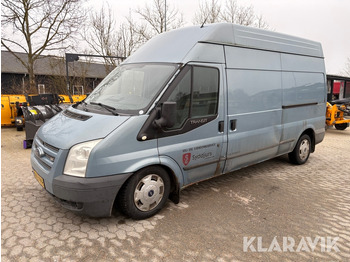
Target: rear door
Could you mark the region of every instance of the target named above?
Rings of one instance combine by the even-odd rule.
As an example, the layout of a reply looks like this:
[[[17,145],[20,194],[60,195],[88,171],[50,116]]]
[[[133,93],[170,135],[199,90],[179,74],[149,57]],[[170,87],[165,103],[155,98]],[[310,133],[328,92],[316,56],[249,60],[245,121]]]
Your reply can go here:
[[[226,147],[226,142],[224,118],[225,109],[223,72],[224,68],[221,64],[190,64],[185,67],[164,95],[164,101],[177,102],[176,119],[174,127],[162,130],[159,135],[158,142],[159,155],[169,157],[176,161],[183,171],[184,177],[184,184],[189,184],[222,173],[225,159]]]

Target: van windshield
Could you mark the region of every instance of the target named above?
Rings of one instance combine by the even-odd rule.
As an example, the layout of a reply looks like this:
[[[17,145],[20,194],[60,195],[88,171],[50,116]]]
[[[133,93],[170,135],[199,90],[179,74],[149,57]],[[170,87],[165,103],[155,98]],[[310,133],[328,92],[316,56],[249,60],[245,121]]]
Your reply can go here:
[[[161,91],[178,68],[180,66],[176,64],[155,64],[130,64],[122,65],[113,70],[94,90],[85,101],[86,104],[95,105],[104,105],[104,108],[108,107],[111,108],[117,112],[131,114],[142,114],[147,110],[151,103]]]

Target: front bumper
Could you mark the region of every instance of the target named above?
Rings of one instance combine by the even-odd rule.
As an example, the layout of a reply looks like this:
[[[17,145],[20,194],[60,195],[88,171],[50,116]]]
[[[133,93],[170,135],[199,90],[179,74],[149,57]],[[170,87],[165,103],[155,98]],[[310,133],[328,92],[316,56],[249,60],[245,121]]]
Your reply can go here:
[[[39,182],[47,191],[51,195],[62,204],[62,206],[79,213],[93,217],[103,217],[110,216],[113,208],[114,201],[120,189],[124,183],[133,173],[126,173],[111,175],[100,177],[89,177],[89,178],[64,175],[63,170],[69,149],[60,149],[48,143],[36,136],[34,140],[31,155],[31,164],[36,178]]]
[[[84,178],[62,175],[55,177],[52,184],[53,194],[50,193],[62,206],[73,211],[92,217],[106,217],[111,215],[114,201],[119,191],[123,184],[133,173],[129,173],[127,174],[123,174],[94,178]]]

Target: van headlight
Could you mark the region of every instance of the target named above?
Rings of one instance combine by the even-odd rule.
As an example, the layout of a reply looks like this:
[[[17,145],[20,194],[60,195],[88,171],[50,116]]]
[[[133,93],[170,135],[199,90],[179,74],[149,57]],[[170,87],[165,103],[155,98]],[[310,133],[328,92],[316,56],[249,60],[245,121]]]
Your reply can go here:
[[[89,156],[94,147],[103,139],[98,139],[100,140],[95,140],[78,144],[72,147],[70,150],[65,164],[64,173],[66,175],[76,176],[81,177],[85,177],[86,172],[86,168],[88,163]]]

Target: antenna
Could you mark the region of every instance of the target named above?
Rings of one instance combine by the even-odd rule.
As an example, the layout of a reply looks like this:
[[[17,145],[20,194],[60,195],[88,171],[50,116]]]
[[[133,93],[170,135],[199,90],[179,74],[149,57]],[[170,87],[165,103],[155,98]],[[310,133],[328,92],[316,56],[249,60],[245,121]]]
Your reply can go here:
[[[201,26],[200,28],[203,28],[204,26],[204,25],[209,17],[209,14],[208,14]]]

